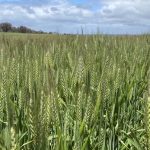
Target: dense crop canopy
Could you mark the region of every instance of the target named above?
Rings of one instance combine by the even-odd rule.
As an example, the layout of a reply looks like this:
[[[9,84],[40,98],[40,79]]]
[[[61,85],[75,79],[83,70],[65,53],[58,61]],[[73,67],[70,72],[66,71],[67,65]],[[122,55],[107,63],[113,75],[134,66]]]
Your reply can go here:
[[[0,149],[5,150],[13,150],[17,149],[30,150],[119,150],[145,150],[150,144],[150,105],[148,93],[148,75],[150,63],[150,36],[146,35],[136,36],[115,36],[93,35],[89,36],[71,35],[45,35],[13,34],[1,34],[0,37]]]

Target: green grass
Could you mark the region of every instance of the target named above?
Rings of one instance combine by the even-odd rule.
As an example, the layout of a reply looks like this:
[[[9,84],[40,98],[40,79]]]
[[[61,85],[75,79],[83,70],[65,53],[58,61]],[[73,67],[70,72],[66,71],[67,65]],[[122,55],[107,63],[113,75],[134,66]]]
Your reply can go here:
[[[6,34],[0,34],[0,149],[5,150],[73,150],[145,150],[150,148],[149,142],[150,128],[149,105],[148,97],[150,97],[150,93],[148,93],[148,80],[150,61],[150,35],[132,36],[107,36],[99,35],[87,36],[71,35],[67,36],[61,35]]]

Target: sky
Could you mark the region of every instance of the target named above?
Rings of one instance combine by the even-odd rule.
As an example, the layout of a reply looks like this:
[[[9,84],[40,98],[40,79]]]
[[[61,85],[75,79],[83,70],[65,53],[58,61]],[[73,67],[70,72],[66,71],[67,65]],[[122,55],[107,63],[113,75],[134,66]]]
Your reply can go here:
[[[14,26],[18,26],[23,25],[31,28],[35,30],[42,30],[48,32],[73,33],[81,33],[82,29],[84,33],[96,33],[98,32],[108,34],[135,34],[150,33],[150,0],[0,0],[0,22],[11,22]]]

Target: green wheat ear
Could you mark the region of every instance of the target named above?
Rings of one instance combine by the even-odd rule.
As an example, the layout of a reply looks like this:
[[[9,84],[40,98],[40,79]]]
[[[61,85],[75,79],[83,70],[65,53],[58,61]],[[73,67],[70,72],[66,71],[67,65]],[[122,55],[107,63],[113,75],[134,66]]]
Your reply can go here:
[[[17,148],[15,136],[16,133],[14,128],[12,126],[10,130],[11,136],[11,150],[16,150]]]
[[[147,128],[148,142],[148,150],[150,150],[150,79],[149,82],[148,89],[148,93],[147,106]]]
[[[147,123],[146,121],[147,125],[147,131],[148,141],[147,139],[148,145],[148,149],[150,149],[150,97],[148,95],[147,104]]]
[[[2,68],[4,60],[4,50],[2,48],[0,51],[0,64],[1,66],[0,67]]]

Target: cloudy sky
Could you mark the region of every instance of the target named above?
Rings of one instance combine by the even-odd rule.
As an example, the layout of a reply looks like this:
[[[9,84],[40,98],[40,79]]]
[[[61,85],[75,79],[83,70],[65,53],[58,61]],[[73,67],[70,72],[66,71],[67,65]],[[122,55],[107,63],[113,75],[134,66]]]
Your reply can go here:
[[[24,25],[36,30],[42,30],[50,32],[73,33],[80,33],[82,27],[85,33],[93,33],[98,31],[100,32],[113,34],[126,33],[130,34],[145,33],[150,32],[150,0],[0,0],[0,22],[9,22],[16,26]]]

